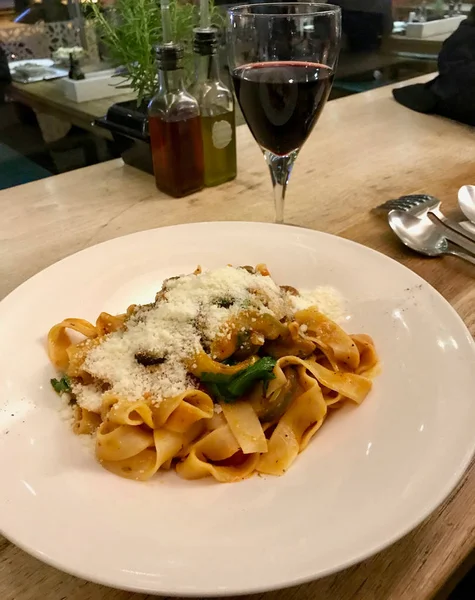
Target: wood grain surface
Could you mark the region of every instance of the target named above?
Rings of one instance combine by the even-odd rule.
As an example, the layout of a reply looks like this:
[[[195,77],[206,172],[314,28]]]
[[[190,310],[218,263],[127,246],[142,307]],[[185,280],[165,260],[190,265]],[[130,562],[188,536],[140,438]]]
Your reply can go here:
[[[428,192],[440,197],[448,214],[456,217],[456,192],[461,185],[475,182],[475,138],[472,129],[440,118],[414,113],[393,102],[389,87],[374,91],[330,102],[297,161],[287,194],[286,223],[327,231],[351,239],[391,256],[426,279],[452,304],[475,335],[475,267],[452,257],[429,259],[414,255],[399,244],[382,218],[370,213],[371,208],[388,199],[405,193]],[[238,128],[239,173],[236,181],[181,199],[171,199],[156,191],[153,178],[117,160],[0,192],[0,298],[38,271],[64,257],[99,242],[136,231],[178,223],[217,220],[272,221],[271,182],[260,153],[246,126]],[[473,464],[456,491],[419,527],[383,552],[343,572],[296,588],[251,597],[255,600],[427,600],[435,596],[475,547],[475,468]],[[144,600],[150,596],[113,590],[66,575],[36,560],[0,537],[0,600]]]
[[[409,53],[425,55],[432,55],[436,56],[440,51],[444,42],[452,33],[445,33],[442,34],[421,38],[410,37],[406,35],[398,34],[393,34],[385,39],[383,43],[383,50],[388,53],[392,54],[403,53]]]
[[[40,112],[52,115],[64,121],[93,132],[98,136],[109,137],[106,131],[92,125],[95,119],[105,116],[111,105],[118,102],[123,102],[135,99],[136,95],[126,90],[122,94],[109,98],[104,98],[77,103],[65,96],[59,84],[60,80],[51,80],[25,84],[14,82],[9,86],[9,96],[15,100],[27,105]]]

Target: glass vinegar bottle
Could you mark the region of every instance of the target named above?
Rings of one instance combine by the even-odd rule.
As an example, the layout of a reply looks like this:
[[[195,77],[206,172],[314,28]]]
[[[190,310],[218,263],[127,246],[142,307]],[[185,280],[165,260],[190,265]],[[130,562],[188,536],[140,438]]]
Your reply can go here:
[[[184,86],[182,64],[183,48],[180,44],[169,43],[156,46],[156,52],[158,71],[158,91],[148,105],[150,139],[154,171],[157,188],[172,196],[181,197],[202,189],[204,184],[204,171],[203,146],[199,107],[195,98],[187,92]]]
[[[237,170],[236,157],[235,112],[233,94],[225,84],[220,80],[217,47],[217,30],[213,28],[199,28],[194,30],[194,48],[196,63],[196,79],[192,92],[199,105],[201,117],[201,124],[204,152],[204,182],[206,186],[215,186],[235,178]]]

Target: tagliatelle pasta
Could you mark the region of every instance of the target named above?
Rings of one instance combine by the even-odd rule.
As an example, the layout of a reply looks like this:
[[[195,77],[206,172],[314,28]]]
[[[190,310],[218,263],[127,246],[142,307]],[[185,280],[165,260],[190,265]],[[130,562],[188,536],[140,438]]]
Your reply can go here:
[[[365,334],[349,335],[334,321],[339,304],[336,292],[323,287],[311,293],[276,284],[264,264],[256,267],[228,267],[167,279],[151,304],[130,306],[126,313],[117,316],[101,313],[94,325],[82,319],[68,318],[52,327],[48,335],[48,355],[62,377],[51,381],[57,393],[67,394],[74,409],[74,431],[79,434],[95,435],[95,454],[102,467],[117,475],[137,480],[147,480],[160,470],[175,468],[179,476],[189,480],[210,476],[221,482],[236,482],[255,473],[282,475],[308,445],[331,411],[348,402],[359,405],[369,393],[379,363],[373,340]],[[72,341],[71,330],[81,339]]]

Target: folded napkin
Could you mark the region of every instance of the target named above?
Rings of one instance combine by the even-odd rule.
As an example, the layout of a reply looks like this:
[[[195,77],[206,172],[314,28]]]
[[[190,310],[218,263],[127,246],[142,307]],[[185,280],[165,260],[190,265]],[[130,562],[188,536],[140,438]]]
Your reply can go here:
[[[13,69],[12,75],[15,79],[15,76],[21,78],[21,79],[42,78],[53,73],[52,69],[33,63],[25,63],[24,65],[18,66]]]
[[[13,80],[22,83],[31,83],[41,81],[47,79],[53,79],[67,76],[67,71],[63,69],[59,69],[54,67],[46,67],[42,65],[33,63],[24,63],[26,64],[16,66],[11,69],[11,76]]]

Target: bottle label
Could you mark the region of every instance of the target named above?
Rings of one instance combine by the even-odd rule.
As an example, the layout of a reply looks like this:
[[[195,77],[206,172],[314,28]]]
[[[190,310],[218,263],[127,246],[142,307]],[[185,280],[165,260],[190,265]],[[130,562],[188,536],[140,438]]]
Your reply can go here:
[[[214,147],[218,149],[222,149],[226,147],[231,142],[232,138],[232,128],[229,122],[223,120],[214,122],[212,129],[212,139]]]

